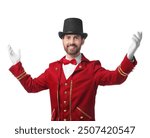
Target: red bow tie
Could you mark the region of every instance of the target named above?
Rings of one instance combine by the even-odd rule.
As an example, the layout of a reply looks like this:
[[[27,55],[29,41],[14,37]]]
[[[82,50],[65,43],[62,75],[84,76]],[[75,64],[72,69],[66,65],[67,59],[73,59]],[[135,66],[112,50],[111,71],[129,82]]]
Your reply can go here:
[[[63,64],[66,65],[72,63],[70,64],[76,65],[77,63],[75,59],[69,60],[68,60],[64,58],[63,60]]]

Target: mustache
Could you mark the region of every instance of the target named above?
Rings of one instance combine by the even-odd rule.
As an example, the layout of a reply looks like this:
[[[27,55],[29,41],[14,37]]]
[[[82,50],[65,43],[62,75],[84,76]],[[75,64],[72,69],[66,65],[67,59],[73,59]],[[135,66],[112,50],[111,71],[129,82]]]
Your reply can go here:
[[[72,46],[77,47],[77,45],[75,44],[70,44],[68,45],[67,46],[67,47]]]

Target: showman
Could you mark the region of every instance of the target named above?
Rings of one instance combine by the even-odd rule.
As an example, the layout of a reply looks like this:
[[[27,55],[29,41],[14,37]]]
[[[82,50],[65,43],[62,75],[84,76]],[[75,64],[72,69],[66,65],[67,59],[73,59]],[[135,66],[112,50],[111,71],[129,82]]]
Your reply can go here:
[[[104,86],[105,85],[118,85],[123,83],[127,78],[129,74],[135,66],[137,62],[134,56],[135,53],[140,44],[142,37],[142,32],[138,32],[137,35],[133,35],[133,41],[128,51],[120,65],[113,71],[107,70],[102,66],[99,60],[89,61],[80,51],[83,44],[88,35],[88,34],[83,32],[83,27],[82,20],[78,18],[68,18],[64,20],[63,32],[57,33],[62,40],[63,46],[66,53],[64,57],[59,60],[49,64],[49,67],[41,75],[36,78],[32,78],[29,74],[27,74],[22,65],[21,60],[21,54],[14,52],[10,44],[8,47],[10,58],[13,64],[13,66],[9,69],[22,85],[28,93],[36,93],[43,90],[49,89],[49,93],[51,102],[51,120],[54,121],[95,121],[95,98],[98,86],[100,85]]]

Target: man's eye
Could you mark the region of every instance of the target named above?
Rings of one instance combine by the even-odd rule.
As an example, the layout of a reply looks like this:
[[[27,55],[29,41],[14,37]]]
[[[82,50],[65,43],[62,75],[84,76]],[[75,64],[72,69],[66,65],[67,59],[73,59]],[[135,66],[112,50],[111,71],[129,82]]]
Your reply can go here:
[[[75,39],[79,39],[78,35],[77,37],[76,35]]]
[[[70,37],[69,36],[65,38],[67,38],[69,41]]]

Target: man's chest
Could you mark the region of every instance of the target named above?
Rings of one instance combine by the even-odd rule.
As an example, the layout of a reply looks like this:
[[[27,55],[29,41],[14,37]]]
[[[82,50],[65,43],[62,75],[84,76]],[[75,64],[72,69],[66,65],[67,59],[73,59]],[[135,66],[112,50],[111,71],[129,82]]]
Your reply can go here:
[[[72,67],[74,66],[68,66],[70,67],[65,66],[64,69],[62,65],[53,66],[54,67],[50,69],[48,73],[47,78],[48,81],[51,86],[54,86],[54,82],[56,86],[56,82],[57,83],[61,84],[72,80],[75,83],[73,84],[80,86],[78,85],[88,84],[86,83],[90,84],[93,80],[94,82],[94,73],[92,67],[90,66],[79,64],[79,65]]]

